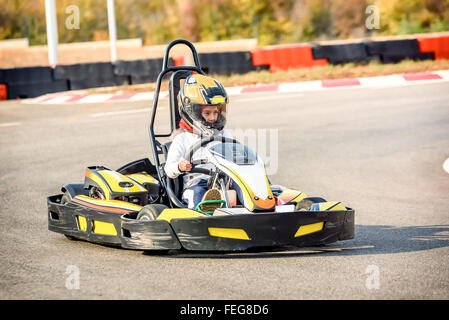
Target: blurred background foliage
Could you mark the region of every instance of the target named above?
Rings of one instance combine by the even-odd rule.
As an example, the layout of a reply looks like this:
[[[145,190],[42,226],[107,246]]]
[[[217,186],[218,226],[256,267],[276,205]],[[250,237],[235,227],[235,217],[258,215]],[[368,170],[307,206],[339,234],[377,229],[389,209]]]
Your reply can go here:
[[[304,42],[318,40],[359,38],[380,35],[403,35],[408,34],[445,31],[449,30],[449,0],[211,0],[115,0],[118,39],[141,38],[145,45],[165,44],[176,38],[183,38],[196,42],[253,38],[257,38],[259,45],[265,45]],[[107,5],[106,0],[56,0],[60,43],[108,40]],[[31,45],[46,44],[45,7],[45,0],[0,0],[0,39],[28,38]],[[368,30],[365,26],[365,22],[369,15],[365,11],[368,5],[376,5],[380,12],[380,29]],[[70,5],[75,5],[79,8],[80,18],[80,29],[66,29],[66,21],[71,13],[66,11]]]

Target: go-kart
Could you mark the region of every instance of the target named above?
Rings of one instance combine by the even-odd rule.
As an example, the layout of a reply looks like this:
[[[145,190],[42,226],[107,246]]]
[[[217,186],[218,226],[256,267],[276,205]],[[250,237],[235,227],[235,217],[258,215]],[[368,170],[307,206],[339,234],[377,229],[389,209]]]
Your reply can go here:
[[[114,170],[99,166],[86,167],[84,183],[65,184],[61,189],[62,193],[47,197],[49,231],[61,233],[71,239],[80,239],[98,243],[120,246],[124,248],[158,252],[174,249],[221,251],[244,250],[260,246],[264,248],[290,246],[298,247],[322,245],[354,238],[354,210],[337,201],[330,201],[317,197],[310,197],[298,190],[271,184],[267,177],[263,161],[255,151],[233,139],[221,137],[204,137],[187,151],[185,158],[192,161],[192,171],[208,175],[208,186],[219,189],[223,200],[208,200],[220,202],[214,211],[203,211],[200,204],[191,210],[181,200],[183,182],[182,175],[174,179],[168,178],[164,171],[164,165],[171,142],[161,143],[156,138],[169,138],[178,127],[180,118],[177,97],[182,81],[193,72],[203,74],[195,48],[190,42],[180,39],[169,43],[164,56],[162,70],[157,79],[149,130],[153,162],[146,158],[134,161]],[[162,78],[171,72],[169,83],[170,123],[171,132],[163,134],[155,134],[154,125]],[[168,66],[170,48],[177,44],[184,44],[192,50],[194,66]],[[244,201],[239,201],[232,190],[227,189],[231,180],[241,189]],[[192,159],[194,152],[203,147],[207,156],[203,159]],[[211,163],[214,169],[204,169],[203,163]]]

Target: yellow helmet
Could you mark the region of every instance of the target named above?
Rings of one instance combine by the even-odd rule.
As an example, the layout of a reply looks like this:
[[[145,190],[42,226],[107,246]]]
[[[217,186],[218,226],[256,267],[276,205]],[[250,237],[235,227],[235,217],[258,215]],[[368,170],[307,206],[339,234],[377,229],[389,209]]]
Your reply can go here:
[[[228,101],[227,95],[223,86],[216,80],[210,77],[198,74],[191,74],[186,79],[180,90],[178,97],[179,112],[182,119],[195,131],[199,134],[209,136],[213,135],[216,130],[221,131],[224,127],[226,123],[226,108]],[[201,115],[203,107],[216,106],[218,107],[219,115],[215,123],[209,123]]]

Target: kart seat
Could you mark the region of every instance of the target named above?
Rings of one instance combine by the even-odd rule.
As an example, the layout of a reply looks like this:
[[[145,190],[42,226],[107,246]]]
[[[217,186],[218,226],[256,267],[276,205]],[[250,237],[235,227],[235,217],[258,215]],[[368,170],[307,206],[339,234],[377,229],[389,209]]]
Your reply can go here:
[[[181,200],[182,196],[183,186],[184,181],[183,180],[183,174],[180,175],[174,179],[170,178],[166,175],[166,185],[170,187],[173,191],[178,199]],[[164,163],[167,158],[168,152],[171,145],[172,141],[169,141],[161,145],[162,152],[164,157]]]

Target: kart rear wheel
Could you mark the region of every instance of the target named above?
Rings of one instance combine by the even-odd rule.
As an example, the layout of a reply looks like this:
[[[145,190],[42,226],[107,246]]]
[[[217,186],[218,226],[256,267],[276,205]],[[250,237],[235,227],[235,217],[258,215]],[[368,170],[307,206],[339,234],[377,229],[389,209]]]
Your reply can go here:
[[[60,202],[61,204],[65,204],[71,201],[72,199],[72,198],[69,192],[67,190],[63,195]]]
[[[303,199],[296,204],[296,210],[306,210],[306,211],[310,210],[313,204],[315,203],[326,202],[326,200],[320,197],[308,197]]]
[[[137,220],[149,221],[156,220],[157,218],[161,213],[164,209],[168,208],[167,206],[160,204],[150,204],[145,206],[140,210],[140,211],[137,216]]]

